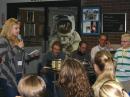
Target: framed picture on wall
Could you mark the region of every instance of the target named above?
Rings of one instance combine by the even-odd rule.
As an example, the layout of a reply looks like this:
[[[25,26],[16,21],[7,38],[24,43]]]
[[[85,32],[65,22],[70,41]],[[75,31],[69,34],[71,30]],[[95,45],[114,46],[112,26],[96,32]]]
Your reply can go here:
[[[100,25],[99,27],[100,21],[100,7],[83,7],[82,10],[82,19],[81,24],[82,34],[85,35],[99,35],[100,31],[100,27],[99,29]]]
[[[102,32],[107,32],[105,33],[110,32],[126,32],[126,25],[127,27],[126,23],[127,19],[126,21],[127,17],[127,13],[103,13],[102,16]]]

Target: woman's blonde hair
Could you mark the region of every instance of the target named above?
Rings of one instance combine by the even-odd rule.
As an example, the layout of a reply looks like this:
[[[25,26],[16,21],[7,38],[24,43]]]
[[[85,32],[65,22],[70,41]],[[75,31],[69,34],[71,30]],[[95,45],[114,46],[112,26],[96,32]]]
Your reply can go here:
[[[97,52],[95,56],[95,63],[98,67],[101,72],[102,72],[100,76],[99,75],[100,80],[104,79],[104,76],[106,78],[107,77],[113,79],[115,78],[115,66],[111,53],[108,51],[103,50],[98,52]]]
[[[2,28],[2,30],[0,34],[0,36],[7,38],[11,43],[12,44],[16,44],[18,41],[17,37],[15,37],[15,36],[11,34],[11,31],[14,25],[20,25],[20,23],[17,19],[13,18],[9,18],[9,19],[5,21],[5,23]]]
[[[110,80],[105,82],[104,83],[101,87],[99,91],[99,93],[100,97],[129,97],[127,93],[125,92],[127,91],[123,91],[125,90],[121,87],[120,83],[119,83],[115,81]]]
[[[77,60],[75,59],[70,58],[66,59],[63,63],[61,70],[59,74],[59,79],[58,81],[60,85],[64,90],[66,95],[66,97],[88,97],[92,94],[92,90],[91,90],[89,82],[85,69],[81,63]]]
[[[96,53],[95,58],[95,63],[101,72],[100,76],[99,74],[98,77],[94,85],[93,86],[94,92],[96,97],[99,97],[99,90],[103,83],[108,80],[115,80],[115,65],[113,61],[111,53],[107,51],[103,50],[104,51],[100,51]]]
[[[21,96],[24,97],[43,97],[44,96],[45,88],[46,90],[46,85],[44,81],[40,76],[33,75],[30,75],[23,77],[18,84],[18,90]]]

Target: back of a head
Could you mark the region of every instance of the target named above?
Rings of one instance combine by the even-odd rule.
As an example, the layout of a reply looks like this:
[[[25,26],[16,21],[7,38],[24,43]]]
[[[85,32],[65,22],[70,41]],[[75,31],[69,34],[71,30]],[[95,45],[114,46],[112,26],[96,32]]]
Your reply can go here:
[[[112,56],[110,52],[108,51],[107,51],[104,50],[100,51],[96,53],[94,61],[97,66],[99,67],[100,71],[104,71],[105,69],[111,65],[114,67]],[[105,65],[109,63],[110,63],[110,65]],[[114,68],[113,67],[113,69],[114,69]]]
[[[61,70],[59,74],[59,77],[62,78],[66,79],[67,81],[71,81],[74,80],[77,76],[80,77],[77,75],[84,73],[85,73],[85,71],[83,67],[79,61],[75,59],[71,58],[68,58],[64,60],[62,65]]]
[[[18,90],[21,96],[22,97],[44,97],[44,93],[46,88],[46,85],[44,81],[40,76],[33,75],[30,75],[23,77],[20,81],[18,85]]]
[[[115,80],[115,66],[113,61],[112,56],[110,53],[110,52],[104,50],[97,52],[95,56],[95,61],[94,68],[97,67],[98,68],[97,72],[95,68],[95,71],[98,75],[97,79],[94,85],[93,86],[94,93],[96,97],[100,97],[99,94],[99,92],[100,88],[105,81],[110,80]]]
[[[103,50],[98,52],[97,52],[95,56],[95,64],[99,71],[99,73],[96,71],[95,71],[98,75],[97,81],[95,81],[100,83],[101,79],[102,81],[108,79],[114,80],[115,78],[115,66],[114,62],[112,58],[112,54],[111,56],[110,52]]]
[[[87,78],[85,70],[81,63],[77,60],[75,59],[69,58],[67,59],[63,62],[63,64],[61,70],[59,74],[59,79],[58,81],[61,87],[65,90],[67,97],[86,97],[88,96],[90,91],[91,91],[90,86],[88,79],[88,76]]]
[[[124,90],[118,82],[110,80],[110,81],[105,82],[101,87],[99,92],[99,96],[102,97],[129,97],[127,93],[126,94],[126,90],[125,92]]]

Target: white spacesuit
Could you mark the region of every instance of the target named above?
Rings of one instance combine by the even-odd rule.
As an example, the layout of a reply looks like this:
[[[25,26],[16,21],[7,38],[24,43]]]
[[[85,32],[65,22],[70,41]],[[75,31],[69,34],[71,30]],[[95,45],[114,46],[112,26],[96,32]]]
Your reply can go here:
[[[78,32],[75,31],[75,21],[74,16],[62,15],[58,15],[54,17],[54,23],[55,27],[54,25],[54,30],[52,34],[49,39],[49,41],[50,47],[51,45],[54,41],[59,40],[61,43],[63,48],[61,49],[64,51],[68,54],[77,49],[80,41],[81,41],[81,39],[78,33]]]

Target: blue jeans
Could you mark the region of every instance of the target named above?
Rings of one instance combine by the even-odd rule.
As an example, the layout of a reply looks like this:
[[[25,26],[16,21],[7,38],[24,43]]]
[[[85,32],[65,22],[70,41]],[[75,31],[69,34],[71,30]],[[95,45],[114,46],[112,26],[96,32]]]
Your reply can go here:
[[[18,95],[17,88],[13,86],[8,85],[7,80],[3,79],[0,78],[0,87],[1,87],[3,91],[5,96],[8,97],[14,97]]]
[[[53,83],[54,77],[52,72],[48,72],[45,76],[47,88],[46,89],[48,96],[49,97],[54,97],[54,90],[53,92],[54,88],[54,84]]]

